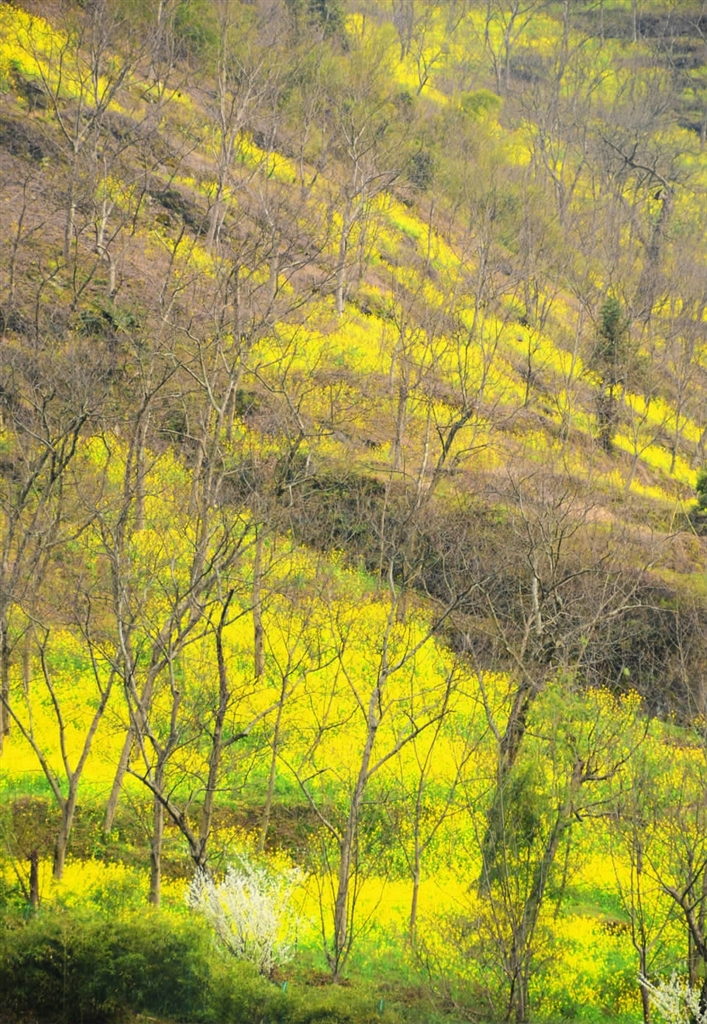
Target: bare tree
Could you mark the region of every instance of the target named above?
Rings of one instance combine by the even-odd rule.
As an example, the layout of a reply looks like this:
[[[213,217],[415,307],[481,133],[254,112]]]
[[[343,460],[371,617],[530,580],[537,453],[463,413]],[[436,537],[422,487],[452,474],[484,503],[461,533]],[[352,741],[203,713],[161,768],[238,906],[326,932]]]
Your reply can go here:
[[[559,852],[585,820],[604,813],[610,799],[606,784],[619,775],[645,738],[645,728],[630,701],[624,707],[620,701],[585,700],[577,703],[568,729],[567,706],[573,699],[561,685],[555,694],[548,690],[529,716],[542,723],[533,742],[534,750],[525,752],[528,759],[517,759],[513,769],[514,786],[506,790],[500,814],[499,853],[496,871],[487,891],[488,913],[485,926],[498,957],[506,985],[506,1019],[522,1024],[529,1019],[531,1009],[529,985],[538,943],[537,933],[542,907],[549,896]],[[563,884],[554,882],[554,899],[559,903],[563,894]],[[498,730],[492,718],[488,719],[493,732]],[[542,774],[536,769],[539,764],[545,765]]]
[[[504,3],[499,0],[487,0],[484,30],[484,45],[489,56],[496,81],[497,92],[501,95],[507,95],[510,88],[512,66],[511,62],[514,49],[533,17],[543,6],[544,0],[513,0],[509,3]]]
[[[96,345],[89,362],[83,342],[76,345],[74,351],[59,351],[53,341],[38,337],[32,355],[27,352],[23,341],[16,337],[4,343],[1,357],[4,373],[2,397],[4,427],[7,433],[7,451],[0,497],[2,524],[0,550],[0,742],[9,729],[10,687],[9,677],[14,643],[25,633],[27,621],[56,547],[74,532],[81,532],[81,522],[68,513],[63,486],[88,423],[101,411],[111,389],[112,356],[105,346]],[[19,615],[15,628],[10,621]]]
[[[370,43],[361,40],[354,43],[355,48],[349,62],[349,73],[343,81],[330,83],[329,91],[331,114],[320,159],[322,170],[326,165],[329,215],[335,223],[336,252],[334,257],[335,305],[338,315],[343,314],[350,281],[351,268],[356,261],[355,251],[366,252],[366,236],[375,199],[391,186],[402,170],[405,154],[398,123],[392,115],[392,99],[387,77],[387,49],[380,46],[373,52]]]
[[[508,666],[511,688],[506,723],[496,722],[492,727],[498,743],[496,792],[489,808],[482,848],[483,865],[479,891],[487,891],[500,864],[498,844],[502,834],[505,791],[523,744],[532,707],[551,678],[559,672],[570,677],[593,676],[593,661],[602,662],[607,654],[603,635],[609,624],[626,616],[630,609],[641,605],[641,591],[656,554],[648,555],[648,562],[635,571],[624,571],[621,538],[609,535],[592,520],[592,505],[570,481],[530,474],[527,478],[509,479],[518,517],[514,528],[519,544],[511,556],[519,572],[517,604],[508,592],[508,579],[496,590],[500,579],[494,575],[478,584],[487,614],[471,625],[466,644],[474,657],[475,630],[478,644],[489,643]],[[508,563],[501,573],[512,572]]]
[[[209,107],[212,118],[212,146],[217,170],[214,195],[211,202],[206,244],[209,251],[218,246],[229,201],[234,198],[239,185],[238,177],[234,173],[239,154],[246,141],[246,129],[255,122],[259,106],[264,105],[267,92],[272,90],[278,67],[273,63],[271,51],[258,40],[255,25],[244,30],[243,20],[234,5],[226,0],[220,0],[216,5],[219,35],[216,76],[216,95]]]
[[[473,713],[462,727],[452,701],[429,730],[417,736],[400,752],[395,764],[399,771],[396,786],[399,795],[400,807],[396,811],[395,821],[403,854],[412,882],[409,918],[409,941],[414,948],[417,944],[419,895],[423,874],[423,865],[445,825],[463,810],[459,796],[466,770],[473,769],[473,761],[483,738],[484,728],[479,729]],[[447,774],[442,774],[436,764],[444,744],[448,756],[451,747],[453,769]]]
[[[445,608],[432,623],[399,623],[396,589],[391,577],[390,598],[379,626],[380,655],[371,660],[369,646],[360,649],[361,637],[353,621],[339,612],[331,624],[336,632],[338,655],[337,671],[333,678],[336,690],[325,696],[323,705],[316,714],[318,721],[311,743],[299,762],[291,767],[312,809],[335,847],[333,901],[331,931],[323,915],[322,922],[327,957],[334,981],[340,980],[356,936],[355,915],[361,867],[358,861],[359,828],[366,795],[372,781],[386,764],[406,746],[444,717],[456,679],[455,668],[439,667],[437,676],[424,688],[415,680],[415,666],[423,651],[432,652],[433,637],[451,612],[451,607]],[[346,797],[340,813],[336,818],[321,800],[312,784],[329,767],[320,765],[322,739],[336,726],[336,709],[341,708],[342,684],[349,709],[342,713],[358,720],[360,738],[355,761],[346,781]]]
[[[634,754],[623,773],[615,779],[610,833],[611,853],[619,896],[630,923],[631,942],[637,957],[639,979],[649,979],[661,975],[666,968],[669,957],[667,933],[678,909],[667,897],[652,869],[653,860],[662,861],[662,852],[658,852],[660,837],[654,823],[660,817],[663,798],[654,765],[651,761],[651,747],[658,740],[648,730],[645,746]],[[644,1024],[651,1023],[651,1007],[647,988],[641,983],[640,988]],[[689,968],[690,984],[695,985],[696,971],[695,957],[691,955]],[[628,878],[625,873],[626,863],[629,867]],[[687,944],[693,949],[690,939]]]
[[[63,247],[64,260],[68,263],[75,233],[75,220],[78,191],[81,178],[81,158],[85,152],[95,161],[100,151],[101,130],[109,108],[118,95],[128,75],[141,56],[141,49],[136,38],[130,38],[130,21],[120,5],[109,5],[106,0],[98,0],[83,16],[66,22],[63,33],[51,33],[50,52],[44,52],[37,33],[30,27],[28,34],[28,46],[54,119],[58,127],[68,162],[68,180]]]

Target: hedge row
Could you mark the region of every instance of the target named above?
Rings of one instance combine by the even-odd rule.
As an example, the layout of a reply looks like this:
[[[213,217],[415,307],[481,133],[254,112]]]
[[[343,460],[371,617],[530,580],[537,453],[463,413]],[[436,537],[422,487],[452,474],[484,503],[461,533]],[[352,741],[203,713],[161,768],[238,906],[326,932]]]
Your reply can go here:
[[[396,1013],[381,1009],[374,996],[346,988],[309,989],[304,986],[281,987],[257,975],[251,966],[225,959],[216,952],[209,935],[197,920],[155,912],[117,919],[64,910],[40,912],[25,922],[7,917],[0,933],[0,987],[4,1012],[20,1020],[30,1018],[42,1024],[113,1024],[139,1013],[195,1024],[363,1024],[396,1024],[400,1019]]]

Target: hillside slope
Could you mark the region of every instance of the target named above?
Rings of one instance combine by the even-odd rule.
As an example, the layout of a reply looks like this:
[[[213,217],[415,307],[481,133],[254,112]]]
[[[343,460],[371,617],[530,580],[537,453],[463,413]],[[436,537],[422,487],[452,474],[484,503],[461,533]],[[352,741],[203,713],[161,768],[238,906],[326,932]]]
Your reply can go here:
[[[0,172],[4,232],[0,252],[0,763],[6,855],[28,902],[74,899],[61,875],[97,856],[96,907],[110,871],[122,872],[125,906],[179,902],[184,877],[248,851],[282,873],[289,857],[308,871],[301,895],[310,923],[299,977],[324,967],[337,983],[349,967],[386,974],[384,949],[405,950],[405,986],[423,985],[440,1012],[578,1017],[587,1001],[614,1020],[648,1005],[633,980],[637,972],[660,974],[680,947],[687,894],[703,885],[702,815],[707,600],[706,367],[707,53],[704,6],[604,3],[384,0],[96,0],[37,3],[0,3]],[[571,972],[593,944],[605,950],[589,997]],[[704,913],[687,963],[692,985],[698,977]],[[652,848],[650,896],[641,890],[643,843]],[[17,1013],[41,1010],[17,995]]]

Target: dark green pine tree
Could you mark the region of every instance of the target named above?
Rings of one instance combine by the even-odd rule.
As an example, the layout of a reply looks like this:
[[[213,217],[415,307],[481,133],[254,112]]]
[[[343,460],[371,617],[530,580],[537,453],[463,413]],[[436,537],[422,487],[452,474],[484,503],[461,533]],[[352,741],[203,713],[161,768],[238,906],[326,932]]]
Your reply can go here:
[[[597,341],[591,360],[590,365],[600,378],[600,386],[597,398],[597,412],[600,440],[603,448],[610,453],[613,449],[613,442],[618,420],[618,411],[615,389],[625,381],[628,358],[628,321],[624,316],[619,300],[610,295],[601,307]]]
[[[337,37],[343,41],[345,33],[345,13],[342,0],[286,0],[287,6],[299,32],[306,23],[324,33],[325,38],[332,38]]]

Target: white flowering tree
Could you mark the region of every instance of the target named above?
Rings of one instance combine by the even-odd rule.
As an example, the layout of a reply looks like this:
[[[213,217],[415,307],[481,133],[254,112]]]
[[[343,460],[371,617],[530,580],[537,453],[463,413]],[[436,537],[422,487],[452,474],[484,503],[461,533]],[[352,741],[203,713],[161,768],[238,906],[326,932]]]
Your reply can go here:
[[[238,865],[229,865],[222,883],[216,883],[203,871],[197,871],[186,895],[188,905],[205,916],[219,939],[234,957],[253,963],[261,974],[270,975],[275,967],[287,962],[293,956],[298,916],[293,905],[294,893],[303,880],[303,873],[297,868],[278,870],[253,864],[246,856],[240,856]]]
[[[641,985],[648,992],[650,1003],[658,1015],[668,1024],[707,1024],[707,1011],[702,1004],[699,988],[693,987],[673,973],[669,981],[662,980],[655,986],[642,976],[639,980]]]

